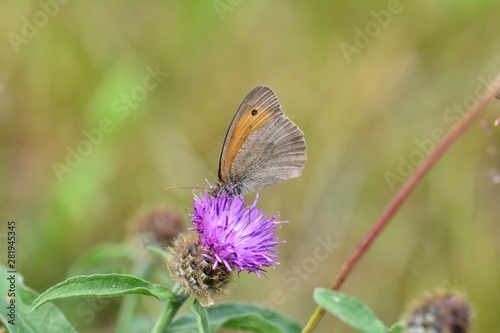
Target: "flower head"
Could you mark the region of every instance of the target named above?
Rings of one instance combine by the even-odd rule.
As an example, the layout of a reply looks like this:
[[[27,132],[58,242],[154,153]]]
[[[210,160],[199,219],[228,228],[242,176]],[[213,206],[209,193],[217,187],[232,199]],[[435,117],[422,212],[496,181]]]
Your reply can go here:
[[[140,218],[136,227],[137,232],[144,246],[151,245],[155,245],[163,247],[168,247],[172,245],[174,239],[185,229],[182,217],[175,211],[171,209],[159,208],[145,213]]]
[[[278,256],[274,247],[280,243],[276,236],[278,214],[268,218],[260,209],[256,208],[258,195],[251,205],[247,205],[243,197],[222,193],[217,196],[212,196],[205,192],[193,199],[194,212],[191,220],[194,225],[194,230],[198,231],[200,244],[208,250],[208,255],[213,262],[213,269],[220,263],[230,270],[235,267],[239,272],[244,270],[255,273],[258,277],[260,272],[265,272],[264,267],[274,267]]]
[[[182,234],[176,238],[172,247],[168,249],[169,257],[167,264],[174,280],[178,282],[187,293],[198,300],[200,304],[206,307],[214,303],[213,298],[219,295],[224,294],[231,279],[231,273],[225,266],[221,265],[214,269],[211,261],[208,257],[206,249],[200,244],[198,235],[193,234]]]
[[[452,290],[438,290],[430,294],[426,295],[414,305],[406,321],[408,333],[425,333],[429,332],[436,333],[447,333],[456,332],[465,333],[469,332],[471,311],[469,306],[460,293]]]

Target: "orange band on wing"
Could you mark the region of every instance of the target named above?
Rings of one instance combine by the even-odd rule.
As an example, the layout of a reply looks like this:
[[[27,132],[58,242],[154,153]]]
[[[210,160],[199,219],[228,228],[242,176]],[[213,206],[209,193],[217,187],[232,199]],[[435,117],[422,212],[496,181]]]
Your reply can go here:
[[[228,175],[226,171],[230,172],[234,160],[241,148],[243,144],[249,136],[252,133],[267,123],[272,119],[272,114],[269,110],[264,110],[259,107],[253,106],[255,107],[249,107],[238,120],[234,127],[232,135],[228,139],[226,151],[221,161],[221,171],[222,169],[221,177],[224,182],[228,181]],[[257,110],[257,115],[252,115],[252,110]]]

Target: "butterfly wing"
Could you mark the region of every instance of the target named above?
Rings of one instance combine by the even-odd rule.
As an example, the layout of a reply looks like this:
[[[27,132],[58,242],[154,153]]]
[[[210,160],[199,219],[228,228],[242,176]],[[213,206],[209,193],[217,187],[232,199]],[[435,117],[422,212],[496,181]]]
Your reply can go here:
[[[245,98],[238,109],[232,121],[225,138],[219,161],[219,180],[226,188],[235,186],[238,193],[250,192],[301,175],[306,159],[304,135],[296,125],[284,115],[275,94],[269,86],[259,85],[252,90]]]

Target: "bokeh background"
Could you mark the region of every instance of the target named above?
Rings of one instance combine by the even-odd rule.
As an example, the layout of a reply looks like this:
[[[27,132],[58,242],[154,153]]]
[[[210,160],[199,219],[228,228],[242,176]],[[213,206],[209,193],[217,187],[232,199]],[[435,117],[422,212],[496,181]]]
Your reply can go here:
[[[26,284],[41,292],[66,278],[71,263],[98,244],[128,241],[139,213],[162,206],[180,211],[188,227],[191,190],[163,191],[166,186],[205,186],[205,179],[215,182],[220,148],[229,123],[242,98],[255,84],[266,83],[275,89],[287,115],[305,132],[308,160],[302,177],[260,191],[259,206],[270,214],[280,211],[282,219],[290,221],[278,233],[287,243],[278,247],[281,264],[262,278],[244,274],[236,279],[227,298],[268,304],[305,323],[315,308],[312,293],[315,287],[328,285],[343,262],[373,224],[414,166],[426,155],[441,132],[453,126],[500,69],[500,5],[494,1],[456,1],[284,2],[212,0],[208,1],[41,1],[5,1],[0,4],[0,148],[3,189],[0,193],[1,219],[17,221],[17,269],[24,275]],[[500,166],[500,129],[492,125],[500,113],[500,103],[496,103],[451,149],[424,180],[344,285],[343,290],[365,301],[388,325],[397,321],[410,301],[426,290],[445,285],[457,287],[467,292],[475,310],[474,329],[478,332],[498,332],[500,300],[500,187],[496,173]],[[75,302],[68,301],[56,303],[82,332],[111,332],[120,300],[114,300],[101,307],[90,321],[75,312]],[[354,332],[327,314],[316,332]],[[152,320],[160,311],[161,303],[147,299],[142,312]],[[326,241],[335,244],[326,258],[315,258],[315,249]],[[156,86],[147,76],[156,71]]]

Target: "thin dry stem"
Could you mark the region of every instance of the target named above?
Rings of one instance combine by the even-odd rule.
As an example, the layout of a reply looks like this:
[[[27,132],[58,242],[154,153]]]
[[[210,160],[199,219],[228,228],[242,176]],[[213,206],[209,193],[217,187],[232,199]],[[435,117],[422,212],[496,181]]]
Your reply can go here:
[[[499,95],[500,89],[500,73],[481,97],[478,102],[469,112],[455,127],[451,128],[445,138],[435,149],[409,179],[404,184],[383,212],[372,228],[346,261],[337,275],[330,284],[329,288],[333,290],[339,290],[345,280],[372,244],[383,229],[432,167],[448,149],[466,130],[480,115],[485,109],[491,100]],[[315,329],[325,312],[322,308],[318,306],[301,333],[310,333]]]

